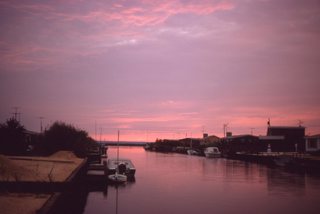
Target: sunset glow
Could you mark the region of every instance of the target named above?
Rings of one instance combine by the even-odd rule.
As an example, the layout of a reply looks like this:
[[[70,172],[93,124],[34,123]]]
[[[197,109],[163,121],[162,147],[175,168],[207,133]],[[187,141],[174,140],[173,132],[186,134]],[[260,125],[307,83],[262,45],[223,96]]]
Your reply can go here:
[[[225,1],[207,0],[119,0],[111,1],[51,0],[47,1],[25,0],[0,0],[0,99],[0,122],[10,118],[16,106],[19,110],[21,123],[29,130],[40,131],[40,117],[44,117],[43,124],[48,128],[54,121],[63,121],[85,130],[97,140],[117,140],[117,130],[121,131],[121,141],[153,141],[158,138],[202,137],[203,132],[223,137],[223,124],[228,124],[228,130],[236,134],[249,134],[262,135],[266,134],[268,118],[272,125],[296,126],[300,124],[306,127],[306,134],[320,134],[320,97],[319,93],[320,67],[320,18],[320,5],[318,0],[295,1],[257,0],[250,1],[230,0]]]

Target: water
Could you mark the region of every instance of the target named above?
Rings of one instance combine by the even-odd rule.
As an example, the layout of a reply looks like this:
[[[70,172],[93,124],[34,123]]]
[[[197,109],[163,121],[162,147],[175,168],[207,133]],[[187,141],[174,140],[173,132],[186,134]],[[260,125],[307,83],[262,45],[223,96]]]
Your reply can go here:
[[[120,147],[120,157],[131,159],[137,168],[135,181],[119,187],[105,185],[105,189],[89,192],[84,210],[84,214],[115,213],[124,214],[128,213],[133,214],[149,213],[156,214],[164,213],[168,214],[173,213],[193,214],[198,213],[204,214],[215,213],[235,213],[240,214],[257,213],[262,214],[267,213],[278,214],[276,213],[305,214],[320,213],[320,177],[303,174],[291,173],[278,168],[272,169],[262,165],[220,158],[216,159],[208,159],[204,157],[158,153],[145,151],[142,147]],[[111,147],[108,151],[109,157],[116,157],[116,147]]]

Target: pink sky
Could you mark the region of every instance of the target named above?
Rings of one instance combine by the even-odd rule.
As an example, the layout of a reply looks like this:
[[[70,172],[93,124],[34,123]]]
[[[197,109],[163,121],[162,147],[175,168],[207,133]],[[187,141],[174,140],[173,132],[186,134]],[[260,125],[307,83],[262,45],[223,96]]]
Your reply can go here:
[[[40,131],[40,116],[44,116],[43,125],[48,126],[55,121],[64,121],[89,132],[91,136],[108,140],[116,140],[118,128],[123,140],[153,141],[157,138],[201,137],[203,131],[212,135],[223,136],[223,124],[229,124],[227,129],[235,134],[266,134],[267,119],[271,119],[271,125],[297,126],[299,120],[303,121],[307,134],[320,134],[320,98],[319,91],[320,69],[320,3],[316,0],[232,0],[226,1],[204,0],[116,0],[112,1],[54,0],[43,1],[33,0],[0,0],[0,122],[10,117],[14,106],[18,106],[21,113],[21,121],[29,130]]]

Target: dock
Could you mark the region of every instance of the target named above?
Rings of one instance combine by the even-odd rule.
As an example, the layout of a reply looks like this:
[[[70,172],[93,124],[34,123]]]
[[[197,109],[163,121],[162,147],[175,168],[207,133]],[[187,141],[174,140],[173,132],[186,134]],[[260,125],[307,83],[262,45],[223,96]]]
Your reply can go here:
[[[228,158],[252,162],[263,164],[274,167],[281,167],[296,170],[315,173],[320,173],[320,156],[314,156],[307,154],[301,154],[293,152],[273,152],[271,153],[265,152],[263,153],[253,153],[255,154],[247,153],[237,153],[228,156]]]
[[[0,200],[1,213],[5,214],[24,213],[47,213],[53,206],[56,202],[61,200],[62,193],[73,189],[77,182],[76,182],[83,172],[86,167],[86,159],[77,158],[72,152],[66,151],[60,151],[48,157],[24,156],[8,156],[0,155],[0,189],[1,193]]]

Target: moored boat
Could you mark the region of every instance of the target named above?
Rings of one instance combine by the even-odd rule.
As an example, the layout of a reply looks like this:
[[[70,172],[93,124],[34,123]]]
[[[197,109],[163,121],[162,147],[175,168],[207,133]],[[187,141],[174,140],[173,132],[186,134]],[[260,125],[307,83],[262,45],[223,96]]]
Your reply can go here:
[[[116,158],[118,159],[109,159],[107,163],[107,166],[108,174],[114,174],[117,172],[120,174],[126,175],[128,177],[134,177],[136,170],[136,169],[131,160],[129,159],[120,159]]]
[[[193,149],[188,149],[187,152],[188,155],[199,155],[199,152]]]
[[[207,158],[212,158],[221,157],[221,153],[218,148],[219,147],[207,147],[206,149],[205,147],[204,153]]]
[[[127,159],[119,159],[119,140],[120,132],[118,129],[118,137],[117,154],[117,158],[115,159],[109,159],[107,163],[107,170],[108,178],[111,182],[118,183],[125,183],[127,180],[127,174],[130,175],[134,175],[135,171],[135,169],[131,161]]]
[[[125,183],[127,180],[127,176],[123,174],[118,174],[116,171],[116,173],[108,175],[108,179],[113,182],[116,183]]]

